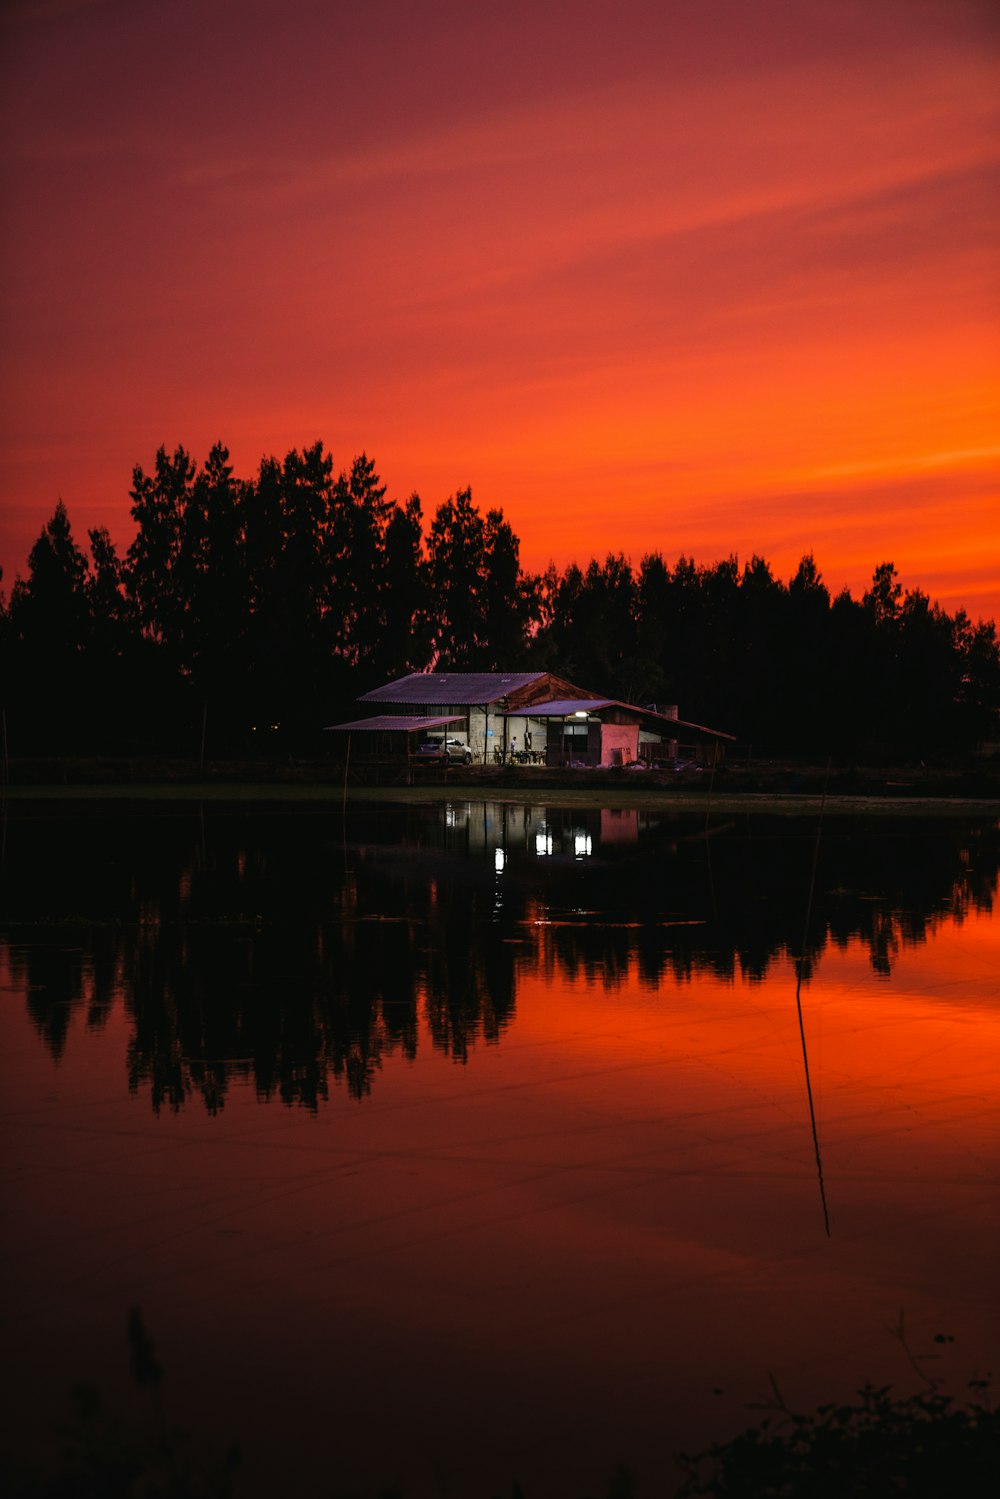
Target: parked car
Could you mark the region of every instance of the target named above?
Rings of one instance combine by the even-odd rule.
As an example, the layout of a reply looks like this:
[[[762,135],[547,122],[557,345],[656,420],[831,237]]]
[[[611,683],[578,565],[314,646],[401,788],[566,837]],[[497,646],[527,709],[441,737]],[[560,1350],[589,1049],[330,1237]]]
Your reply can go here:
[[[446,758],[449,763],[472,764],[472,753],[467,743],[453,737],[429,736],[417,745],[417,754],[421,757]]]

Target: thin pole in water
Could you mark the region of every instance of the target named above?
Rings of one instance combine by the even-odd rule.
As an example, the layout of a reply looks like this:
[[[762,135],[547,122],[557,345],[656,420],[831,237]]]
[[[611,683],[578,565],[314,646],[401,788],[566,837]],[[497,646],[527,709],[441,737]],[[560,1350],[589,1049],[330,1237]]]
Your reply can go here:
[[[716,766],[716,758],[714,752],[713,755],[711,771],[705,825],[707,830],[711,813],[713,792],[714,786],[714,778]]]
[[[818,861],[818,857],[831,761],[828,757],[824,787],[814,847],[809,892],[800,955],[797,966],[796,1004],[810,1117],[812,1136],[826,1236],[831,1237],[830,1222],[826,1197],[821,1156],[811,1084],[801,996],[802,975],[805,963],[805,953],[813,901]]]

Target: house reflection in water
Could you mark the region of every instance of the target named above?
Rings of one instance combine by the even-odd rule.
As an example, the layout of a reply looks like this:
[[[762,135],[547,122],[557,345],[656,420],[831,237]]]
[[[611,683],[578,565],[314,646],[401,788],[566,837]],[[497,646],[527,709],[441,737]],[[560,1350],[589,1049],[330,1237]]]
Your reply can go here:
[[[617,844],[638,842],[639,834],[639,812],[634,809],[612,808],[603,808],[600,814],[600,839],[602,844]]]
[[[458,800],[447,803],[444,815],[445,840],[450,852],[480,858],[500,872],[514,859],[524,856],[584,859],[599,855],[601,848],[639,843],[641,834],[659,825],[657,816],[627,808],[591,810]]]
[[[233,1082],[249,1079],[258,1095],[316,1108],[338,1081],[362,1098],[391,1056],[416,1057],[423,1025],[431,1046],[464,1061],[477,1041],[501,1036],[514,1017],[518,988],[532,972],[588,973],[608,991],[633,974],[651,994],[700,972],[761,982],[780,960],[794,954],[806,982],[823,951],[859,941],[880,981],[939,924],[991,909],[995,900],[1000,831],[990,819],[935,818],[908,825],[838,816],[824,830],[812,917],[803,945],[803,879],[817,854],[815,821],[755,817],[706,830],[703,818],[657,810],[588,809],[455,799],[444,807],[352,808],[344,841],[339,818],[211,809],[203,815],[119,814],[88,808],[67,819],[12,813],[7,857],[19,880],[9,892],[0,963],[54,1057],[61,1055],[76,1012],[97,1032],[120,1002],[130,1030],[128,1086],[175,1110],[196,1096],[216,1113]],[[55,920],[52,941],[39,938],[38,911]]]
[[[709,827],[702,813],[403,800],[342,807],[329,799],[305,805],[10,804],[0,940],[6,1126],[19,1165],[5,1174],[8,1363],[19,1371],[8,1398],[8,1432],[61,1405],[71,1378],[120,1390],[121,1326],[127,1306],[141,1304],[168,1341],[171,1398],[214,1421],[204,1436],[237,1443],[252,1459],[255,1497],[287,1491],[340,1493],[442,1493],[508,1494],[516,1472],[528,1493],[579,1494],[626,1453],[650,1494],[677,1491],[665,1460],[720,1419],[741,1427],[768,1366],[799,1409],[901,1378],[900,1349],[886,1329],[900,1305],[921,1341],[946,1327],[953,1387],[991,1365],[997,1229],[994,1156],[1000,1027],[996,979],[999,828],[995,817],[828,814],[824,822],[757,812]],[[806,1110],[800,1036],[808,1033],[819,1133]],[[833,1234],[828,1239],[816,1200],[819,1139]]]

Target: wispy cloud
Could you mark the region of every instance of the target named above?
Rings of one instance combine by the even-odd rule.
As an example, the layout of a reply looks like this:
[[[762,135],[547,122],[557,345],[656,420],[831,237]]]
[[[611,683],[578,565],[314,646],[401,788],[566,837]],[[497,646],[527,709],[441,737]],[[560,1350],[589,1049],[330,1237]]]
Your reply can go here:
[[[429,502],[464,482],[509,510],[529,557],[574,546],[653,545],[788,552],[811,536],[847,572],[879,533],[945,577],[928,538],[951,525],[967,550],[986,523],[982,504],[1000,415],[995,349],[1000,233],[1000,54],[984,8],[957,5],[709,0],[691,7],[655,0],[423,8],[388,0],[360,8],[181,1],[7,6],[2,178],[9,225],[0,278],[4,331],[0,495],[103,505],[148,443],[232,438],[240,462],[318,436],[371,451],[400,490],[423,489]],[[903,525],[891,485],[949,498],[920,501],[920,527]]]

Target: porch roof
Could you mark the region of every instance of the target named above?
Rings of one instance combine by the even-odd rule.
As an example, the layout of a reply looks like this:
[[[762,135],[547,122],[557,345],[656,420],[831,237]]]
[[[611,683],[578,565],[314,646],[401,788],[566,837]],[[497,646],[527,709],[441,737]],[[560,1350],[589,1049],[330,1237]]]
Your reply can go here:
[[[634,716],[649,729],[661,732],[665,737],[676,738],[680,729],[722,740],[735,741],[735,735],[677,718],[671,718],[646,708],[618,700],[593,698],[589,699],[566,699],[554,700],[510,710],[506,717],[571,717],[578,712],[597,712],[603,708],[614,707]]]
[[[410,733],[440,727],[459,722],[464,722],[464,715],[421,717],[409,715],[388,715],[382,714],[359,720],[326,726],[324,731],[342,731],[353,732],[402,731]]]
[[[580,713],[595,711],[601,708],[618,705],[615,700],[605,699],[580,699],[553,700],[509,710],[503,717],[568,717]]]

